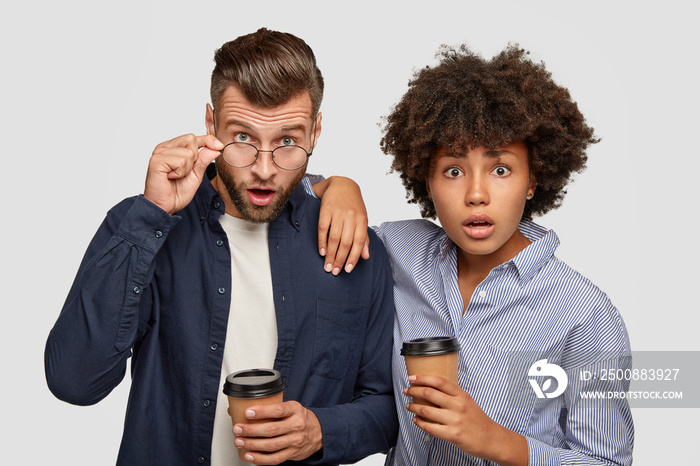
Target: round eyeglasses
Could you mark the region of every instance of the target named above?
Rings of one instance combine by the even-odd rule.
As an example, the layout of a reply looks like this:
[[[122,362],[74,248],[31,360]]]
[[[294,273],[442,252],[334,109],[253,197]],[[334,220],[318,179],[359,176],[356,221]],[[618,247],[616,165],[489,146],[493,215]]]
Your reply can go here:
[[[267,152],[271,153],[273,163],[280,169],[290,171],[297,170],[305,165],[312,152],[308,152],[302,147],[294,145],[287,145],[278,147],[273,150],[261,150],[251,144],[243,142],[233,142],[228,144],[220,151],[225,162],[230,165],[237,168],[244,168],[254,164],[258,157],[260,152]]]

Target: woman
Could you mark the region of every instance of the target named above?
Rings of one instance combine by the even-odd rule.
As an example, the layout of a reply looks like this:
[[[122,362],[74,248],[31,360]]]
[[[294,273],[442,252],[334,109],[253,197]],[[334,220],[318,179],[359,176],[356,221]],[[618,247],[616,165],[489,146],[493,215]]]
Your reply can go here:
[[[585,169],[587,147],[598,141],[565,88],[556,84],[543,65],[530,62],[525,51],[511,45],[489,61],[463,47],[440,49],[438,65],[417,71],[406,93],[386,120],[381,149],[393,157],[392,169],[400,174],[410,202],[419,204],[423,218],[438,218],[441,227],[427,219],[385,223],[376,229],[391,257],[395,288],[396,317],[394,331],[393,378],[401,429],[397,445],[387,458],[387,464],[407,465],[556,464],[631,464],[634,432],[630,409],[624,396],[629,383],[598,376],[631,368],[629,340],[622,317],[604,293],[553,255],[559,242],[555,233],[530,221],[533,217],[559,207],[572,175]],[[403,341],[437,335],[453,336],[460,341],[459,384],[425,374],[408,378],[400,351]],[[413,396],[424,398],[438,406],[431,407],[410,402]],[[593,392],[616,395],[608,399],[584,398]]]

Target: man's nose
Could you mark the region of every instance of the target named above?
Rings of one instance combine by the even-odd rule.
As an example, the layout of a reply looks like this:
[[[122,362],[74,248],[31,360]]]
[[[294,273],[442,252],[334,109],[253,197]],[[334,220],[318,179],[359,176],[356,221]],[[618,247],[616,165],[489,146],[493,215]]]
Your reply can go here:
[[[256,160],[251,167],[251,171],[259,178],[262,180],[267,180],[271,178],[276,174],[278,169],[273,160],[272,151],[268,150],[259,150]]]

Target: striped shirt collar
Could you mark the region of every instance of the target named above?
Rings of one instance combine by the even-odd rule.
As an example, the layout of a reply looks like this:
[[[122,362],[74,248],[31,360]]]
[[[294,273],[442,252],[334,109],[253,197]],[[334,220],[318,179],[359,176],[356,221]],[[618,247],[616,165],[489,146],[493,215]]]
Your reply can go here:
[[[513,258],[496,268],[506,268],[514,266],[520,278],[520,285],[522,286],[528,283],[554,255],[556,249],[560,243],[559,239],[555,232],[537,224],[531,221],[522,220],[518,227],[525,237],[530,240],[531,244]],[[457,252],[457,247],[444,230],[440,229],[436,243],[433,257],[438,261],[451,260],[451,256]]]

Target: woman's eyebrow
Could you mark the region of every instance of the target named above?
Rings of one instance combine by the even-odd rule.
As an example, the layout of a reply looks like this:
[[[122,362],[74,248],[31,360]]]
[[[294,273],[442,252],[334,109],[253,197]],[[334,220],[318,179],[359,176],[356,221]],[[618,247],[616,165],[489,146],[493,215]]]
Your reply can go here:
[[[488,150],[484,151],[483,155],[490,158],[498,158],[506,154],[515,155],[514,153],[508,150],[500,149],[494,149],[492,150]],[[459,158],[464,158],[468,156],[470,152],[452,151],[443,155],[448,157]]]
[[[498,158],[506,154],[515,155],[514,153],[508,150],[488,150],[484,152],[484,155],[491,158]]]

